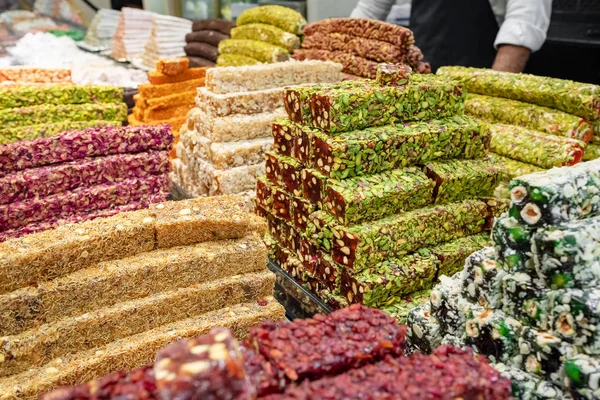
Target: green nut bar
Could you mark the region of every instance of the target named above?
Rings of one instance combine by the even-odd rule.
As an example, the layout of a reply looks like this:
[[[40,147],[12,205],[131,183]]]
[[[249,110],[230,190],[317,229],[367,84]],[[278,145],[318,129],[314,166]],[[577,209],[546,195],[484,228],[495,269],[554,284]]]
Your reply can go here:
[[[580,354],[571,358],[564,363],[564,369],[563,373],[565,380],[567,386],[574,398],[579,399],[592,400],[600,398],[600,387],[598,383],[600,372],[600,359],[586,355]]]
[[[537,273],[551,289],[597,287],[600,283],[600,255],[597,251],[600,247],[600,216],[579,221],[568,222],[558,226],[548,226],[538,229],[533,236],[531,248]]]
[[[440,204],[462,200],[471,198],[491,196],[501,180],[501,175],[498,168],[493,165],[490,161],[484,159],[482,160],[452,160],[433,162],[424,165],[424,171],[427,176],[435,182],[434,195],[434,204]]]
[[[535,268],[533,257],[531,253],[531,240],[535,230],[528,226],[520,223],[514,218],[504,213],[502,216],[496,219],[492,232],[492,237],[499,262],[507,269],[511,271],[529,272],[533,272]]]
[[[416,122],[403,125],[379,127],[350,132],[334,137],[314,135],[311,143],[314,167],[327,176],[339,179],[344,179],[357,176],[374,174],[390,170],[441,159],[456,158],[464,158],[468,159],[484,157],[489,149],[490,135],[487,125],[465,117],[455,117],[445,120],[437,120],[429,122]]]
[[[557,168],[541,173],[535,173],[519,177],[511,181],[509,186],[512,204],[509,214],[523,224],[533,226],[554,225],[569,221],[600,216],[600,160],[586,162],[570,168]]]
[[[127,107],[125,103],[101,103],[97,104],[59,105],[41,105],[22,108],[6,109],[0,111],[0,123],[5,127],[18,127],[50,123],[56,123],[69,121],[74,122],[79,122],[95,120],[121,121],[125,121],[127,117]]]
[[[416,168],[409,167],[383,172],[378,174],[341,180],[331,179],[327,180],[325,206],[337,219],[343,226],[381,218],[391,215],[424,207],[432,203],[432,195],[434,191],[434,182]]]
[[[303,126],[298,126],[296,132],[294,139],[293,156],[295,158],[302,163],[306,165],[312,165],[313,156],[314,156],[312,147],[310,145],[314,137],[322,137],[326,135],[317,131],[309,127]]]
[[[268,252],[268,258],[272,260],[277,260],[277,256],[279,251],[280,251],[281,247],[279,244],[271,234],[267,232],[265,234],[263,238],[263,242],[264,242]]]
[[[576,139],[589,143],[593,135],[593,129],[591,124],[579,117],[553,109],[513,100],[474,94],[469,94],[465,103],[465,109],[467,113],[493,123],[500,123],[520,126],[544,133]]]
[[[47,137],[70,130],[79,130],[89,128],[94,128],[106,126],[121,126],[122,122],[120,120],[116,121],[111,121],[94,120],[90,121],[75,122],[67,121],[57,123],[33,125],[11,128],[0,128],[0,144],[7,144],[23,140],[31,140],[43,137]]]
[[[70,86],[19,86],[4,88],[0,89],[0,109],[13,108],[20,108],[39,105],[62,105],[75,104],[98,103],[119,103],[123,101],[123,88],[114,86],[80,85],[74,85]]]
[[[294,50],[300,48],[300,38],[294,34],[285,31],[275,26],[262,23],[254,23],[235,27],[231,31],[231,38],[235,39],[258,40],[278,46],[283,48],[290,53]]]
[[[408,65],[400,64],[379,64],[377,71],[376,80],[377,83],[382,86],[390,86],[401,87],[406,85],[409,81],[412,70]]]
[[[407,318],[412,309],[423,305],[429,302],[430,289],[427,289],[412,293],[404,297],[397,303],[380,308],[384,311],[397,320],[401,324],[406,324]]]
[[[349,305],[346,299],[339,294],[339,291],[325,288],[316,293],[327,306],[333,311],[345,308],[347,308]]]
[[[333,233],[332,228],[336,223],[334,217],[325,211],[317,210],[308,216],[306,232],[307,236],[317,243],[325,250],[330,253],[333,245]]]
[[[249,9],[242,12],[237,19],[236,23],[238,27],[243,25],[260,23],[261,24],[273,25],[287,32],[297,35],[301,35],[307,23],[300,13],[290,8],[276,5],[269,5]]]
[[[519,321],[507,315],[501,309],[495,309],[479,307],[474,307],[469,310],[465,324],[465,343],[469,346],[475,349],[477,353],[482,354],[494,361],[510,361],[512,356],[516,353],[518,346],[518,341],[519,335],[522,325]]]
[[[423,247],[432,246],[481,232],[486,219],[487,209],[485,203],[475,200],[468,200],[463,202],[424,208],[374,221],[348,227],[336,223],[331,229],[334,235],[333,250],[332,254],[335,261],[357,272],[367,269],[371,265],[381,262],[390,257],[400,257]]]
[[[542,172],[546,170],[537,166],[519,161],[506,157],[500,155],[495,153],[489,153],[489,160],[497,166],[500,170],[503,179],[508,180],[513,179],[519,176],[533,173],[538,172]]]
[[[310,99],[311,114],[314,126],[332,134],[408,121],[425,121],[433,119],[446,118],[463,114],[466,95],[455,81],[439,78],[434,75],[413,75],[405,87],[381,86],[373,82],[359,88],[345,88],[314,94]]]
[[[600,119],[600,86],[547,77],[496,71],[488,69],[461,67],[442,67],[438,69],[437,74],[458,79],[469,93],[475,93],[485,95],[512,99],[555,109],[584,118],[589,121],[594,121]]]
[[[588,289],[563,289],[555,291],[551,291],[547,293],[549,322],[550,329],[558,336],[566,341],[582,348],[586,354],[600,355],[600,313],[598,312],[600,305],[600,288],[596,287]]]
[[[545,134],[525,128],[512,125],[490,124],[491,138],[490,151],[506,157],[510,157],[519,161],[535,165],[541,168],[548,168],[574,165],[582,161],[585,145],[583,142],[573,139]]]
[[[302,263],[304,267],[309,273],[312,278],[317,278],[317,272],[319,260],[321,253],[319,249],[319,245],[308,237],[308,236],[301,234],[299,239],[300,245],[299,249],[297,251],[298,257]]]
[[[462,283],[462,290],[461,294],[469,301],[487,308],[497,308],[501,306],[501,280],[504,274],[501,265],[496,259],[495,249],[492,247],[486,247],[473,253],[466,259],[464,267],[460,274],[460,278]]]
[[[600,145],[588,144],[585,149],[584,154],[583,160],[586,161],[594,160],[600,158]]]
[[[438,276],[443,275],[451,276],[462,270],[465,264],[465,261],[470,254],[484,247],[489,246],[491,243],[488,233],[463,237],[441,245],[432,248],[431,251],[439,260]]]
[[[440,331],[440,327],[436,319],[432,315],[429,301],[422,304],[409,311],[406,318],[407,331],[406,334],[407,346],[410,351],[415,352],[420,352],[424,354],[429,354],[441,344],[442,338]],[[428,298],[431,293],[430,289],[419,293],[429,293]]]
[[[235,39],[227,39],[220,42],[218,46],[219,53],[220,55],[229,54],[234,54],[249,57],[260,62],[267,63],[274,63],[289,60],[289,53],[283,48],[267,43],[255,40]]]

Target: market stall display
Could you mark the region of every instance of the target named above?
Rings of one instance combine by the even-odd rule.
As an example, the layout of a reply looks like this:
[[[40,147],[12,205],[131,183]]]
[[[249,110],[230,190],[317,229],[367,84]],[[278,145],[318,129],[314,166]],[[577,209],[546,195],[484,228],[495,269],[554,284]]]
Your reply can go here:
[[[109,48],[115,34],[120,16],[120,12],[116,10],[102,8],[96,13],[91,22],[84,39],[85,43],[94,48],[101,50]]]
[[[267,254],[261,238],[265,230],[264,221],[246,211],[242,198],[230,196],[154,204],[149,209],[125,213],[82,223],[65,225],[53,230],[6,241],[0,245],[0,314],[1,346],[0,393],[15,398],[33,398],[60,385],[80,384],[90,379],[120,370],[142,367],[153,362],[156,350],[182,338],[191,338],[208,332],[215,326],[230,328],[237,337],[244,337],[250,327],[267,320],[283,320],[283,308],[271,298],[275,276],[266,270]]]
[[[144,52],[142,56],[142,62],[146,67],[153,68],[159,60],[167,58],[174,58],[184,56],[185,36],[192,30],[192,22],[187,19],[169,16],[157,15],[152,16],[152,30],[149,38],[144,48]]]
[[[151,34],[153,23],[153,18],[156,14],[145,10],[123,7],[121,11],[119,20],[111,46],[111,55],[114,59],[121,60],[131,60],[135,57],[143,53],[146,44]]]
[[[515,397],[526,399],[541,395],[548,399],[597,399],[600,392],[590,376],[597,372],[599,350],[597,333],[599,317],[598,302],[598,247],[600,243],[600,210],[592,199],[596,194],[600,179],[600,159],[567,168],[557,168],[518,177],[510,182],[511,209],[495,221],[492,236],[494,247],[487,247],[470,255],[462,270],[450,277],[444,277],[431,293],[429,302],[411,311],[408,318],[408,342],[412,349],[427,353],[441,343],[454,343],[461,346],[468,346],[495,362],[502,375],[511,378]]]
[[[231,29],[235,27],[235,23],[230,21],[213,19],[207,20],[198,20],[193,22],[192,28],[192,32],[186,35],[186,44],[184,50],[190,61],[190,65],[194,67],[215,67],[218,56],[218,45],[222,40],[230,39]]]
[[[269,229],[268,246],[281,267],[334,308],[350,303],[358,303],[389,310],[402,321],[408,311],[404,303],[414,304],[412,295],[425,301],[422,291],[430,289],[439,276],[460,267],[469,253],[488,242],[487,234],[482,233],[501,207],[485,198],[491,197],[500,180],[499,170],[485,158],[490,144],[490,134],[487,125],[463,116],[465,94],[454,81],[432,75],[408,75],[394,66],[383,65],[381,69],[379,81],[350,81],[329,85],[289,87],[285,92],[285,105],[289,119],[280,119],[273,124],[274,150],[266,153],[266,176],[257,181],[256,211],[267,218]]]
[[[302,49],[294,51],[293,57],[298,60],[330,60],[344,65],[344,72],[356,76],[375,79],[379,63],[398,64],[404,64],[410,66],[415,73],[431,73],[431,66],[423,61],[423,55],[419,48],[414,46],[414,36],[409,29],[399,26],[375,20],[354,18],[331,18],[322,21],[318,21],[308,25],[304,30],[305,37],[302,43]]]
[[[188,124],[182,128],[181,140],[177,147],[178,159],[173,161],[173,179],[192,196],[209,196],[245,193],[253,195],[257,177],[265,173],[264,155],[272,146],[271,126],[274,120],[285,116],[283,95],[285,85],[337,82],[342,79],[341,65],[329,62],[314,61],[310,62],[290,62],[256,66],[211,68],[207,71],[206,88],[199,88],[195,107],[188,115]]]
[[[237,26],[231,30],[231,39],[226,39],[219,42],[218,47],[219,56],[217,60],[217,66],[237,66],[264,63],[273,63],[288,60],[292,51],[300,47],[300,36],[305,25],[306,21],[302,15],[296,11],[289,8],[277,5],[268,5],[244,10],[236,20]]]
[[[407,400],[419,397],[424,389],[442,399],[468,398],[472,396],[492,400],[510,399],[510,382],[491,367],[483,357],[473,355],[472,351],[448,347],[437,349],[432,357],[416,354],[409,357],[404,357],[404,336],[405,328],[381,311],[355,305],[327,316],[318,315],[311,319],[277,323],[269,322],[253,327],[245,340],[238,342],[229,330],[219,328],[199,337],[174,343],[159,351],[154,364],[134,371],[117,373],[78,387],[65,387],[43,396],[42,400],[90,399],[103,396],[130,395],[146,398],[171,399],[179,398],[210,399],[251,399],[262,398],[271,400],[320,398],[343,399],[371,399],[388,398]]]

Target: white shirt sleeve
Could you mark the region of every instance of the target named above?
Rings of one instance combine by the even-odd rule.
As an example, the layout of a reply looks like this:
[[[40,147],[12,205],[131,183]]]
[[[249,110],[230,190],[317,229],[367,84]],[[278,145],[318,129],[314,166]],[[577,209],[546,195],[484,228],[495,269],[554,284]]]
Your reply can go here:
[[[390,11],[392,7],[396,2],[395,0],[360,0],[357,5],[351,13],[350,17],[355,18],[367,18],[381,20],[385,20]]]
[[[498,33],[494,44],[496,48],[500,45],[506,44],[522,46],[528,48],[534,52],[540,49],[545,41],[550,21],[552,6],[552,0],[508,0],[506,6],[506,11],[503,22]]]

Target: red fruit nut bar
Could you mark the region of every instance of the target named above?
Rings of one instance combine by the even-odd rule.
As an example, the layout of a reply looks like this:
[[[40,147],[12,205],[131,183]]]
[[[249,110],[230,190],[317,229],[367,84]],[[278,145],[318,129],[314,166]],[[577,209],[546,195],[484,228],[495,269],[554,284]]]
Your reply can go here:
[[[249,339],[257,350],[271,362],[278,374],[292,381],[300,381],[304,379],[317,379],[325,376],[339,373],[383,359],[387,354],[395,357],[404,356],[406,328],[397,324],[395,320],[384,312],[359,305],[354,305],[346,309],[335,312],[327,316],[317,315],[312,319],[298,320],[276,324],[263,324],[250,330]]]
[[[255,398],[255,392],[244,370],[244,359],[236,340],[228,329],[215,328],[208,334],[193,339],[179,341],[168,346],[157,353],[156,361],[154,368],[158,398],[162,400],[184,400],[191,399],[214,400],[249,400]]]
[[[261,177],[257,179],[256,190],[256,203],[262,208],[268,212],[271,212],[273,207],[273,187],[269,181],[265,177]]]
[[[327,194],[326,192],[327,184],[327,177],[318,171],[309,168],[302,170],[302,188],[304,197],[311,202],[311,203],[319,208],[323,208]]]
[[[291,222],[293,213],[292,208],[292,196],[287,192],[281,188],[275,186],[273,194],[273,214],[277,217],[287,222]]]
[[[266,175],[268,180],[274,184],[282,186],[285,190],[294,195],[298,196],[302,194],[301,179],[301,175],[302,167],[300,163],[293,158],[271,152],[265,153],[267,161],[266,166]]]
[[[276,152],[282,155],[288,156],[288,157],[293,155],[294,139],[297,133],[297,126],[288,119],[278,119],[273,123],[272,130],[274,141],[273,147]]]
[[[294,197],[292,202],[293,214],[293,222],[295,227],[301,231],[303,231],[307,228],[308,217],[311,213],[315,211],[314,205],[309,201],[303,198],[299,197]]]

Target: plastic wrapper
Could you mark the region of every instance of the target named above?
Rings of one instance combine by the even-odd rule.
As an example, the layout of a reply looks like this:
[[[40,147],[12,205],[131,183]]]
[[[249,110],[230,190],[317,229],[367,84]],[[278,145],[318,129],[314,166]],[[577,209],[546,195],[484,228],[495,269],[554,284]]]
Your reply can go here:
[[[205,78],[207,68],[190,68],[184,72],[173,76],[163,74],[157,71],[152,71],[148,72],[148,79],[151,85],[155,85],[172,84],[187,81],[201,79]]]
[[[192,32],[203,31],[215,31],[220,32],[226,35],[229,35],[232,28],[236,26],[235,22],[221,19],[205,19],[201,20],[197,20],[192,22]]]
[[[378,174],[341,180],[329,180],[325,189],[326,193],[325,206],[342,224],[347,225],[354,224],[424,207],[432,203],[432,198],[434,183],[424,174],[416,168],[408,168],[388,171]]]
[[[335,62],[343,65],[343,71],[346,73],[361,77],[375,79],[378,65],[377,62],[342,51],[334,51],[315,49],[304,49],[294,51],[293,58],[298,61],[312,60],[329,61]]]
[[[91,85],[77,86],[73,85],[71,86],[19,86],[7,88],[0,88],[0,109],[13,108],[20,108],[39,105],[58,105],[96,103],[119,103],[123,101],[123,88],[112,86],[105,86]]]
[[[165,75],[174,76],[184,72],[189,68],[189,60],[183,56],[179,58],[171,58],[163,59],[159,60],[156,64],[156,70],[161,73]]]
[[[477,353],[482,354],[494,361],[509,361],[512,355],[516,353],[518,346],[519,333],[522,326],[519,321],[505,314],[502,310],[477,307],[473,307],[467,315],[467,319],[465,323],[465,344],[475,349]]]
[[[231,34],[231,39],[237,39],[258,40],[272,44],[283,48],[290,52],[300,47],[300,38],[294,34],[285,31],[273,25],[269,25],[262,23],[250,24],[242,25],[232,29]]]
[[[584,153],[583,160],[586,161],[594,160],[600,158],[600,145],[588,144],[585,149]]]
[[[497,308],[501,306],[501,283],[504,272],[500,263],[496,260],[494,247],[486,247],[470,255],[465,262],[464,268],[461,272],[460,277],[462,284],[462,294],[465,298],[473,303],[478,304],[484,307]]]
[[[187,34],[185,38],[186,43],[191,43],[196,42],[203,43],[207,43],[216,47],[220,41],[230,38],[229,34],[225,34],[216,30],[198,30]]]
[[[376,82],[383,86],[403,86],[407,84],[413,69],[406,65],[386,64],[379,64],[377,71]]]
[[[206,43],[193,42],[185,45],[184,50],[185,54],[189,56],[201,57],[212,62],[216,62],[219,52],[217,47]]]
[[[543,173],[535,173],[518,177],[512,181],[509,186],[512,204],[509,214],[521,223],[532,226],[540,226],[548,224],[558,224],[569,221],[593,217],[600,215],[600,203],[594,200],[597,196],[597,188],[600,183],[600,160],[594,160],[569,168],[555,168]]]
[[[20,170],[95,156],[126,153],[133,153],[151,150],[169,150],[172,144],[173,136],[169,126],[161,125],[162,126],[124,127],[113,127],[91,128],[83,130],[68,131],[52,137],[14,143],[0,147],[0,159],[4,162],[0,164],[0,176]]]
[[[239,54],[222,54],[217,58],[216,65],[220,67],[237,67],[257,65],[262,63],[258,60],[254,58]]]
[[[589,123],[580,117],[549,108],[507,99],[473,94],[469,94],[465,106],[466,111],[472,115],[490,122],[517,125],[540,132],[577,139],[589,144],[593,134],[593,128]]]
[[[43,137],[47,137],[70,130],[92,128],[96,128],[106,126],[121,126],[122,122],[120,121],[102,121],[85,121],[75,122],[67,121],[51,124],[45,124],[33,125],[11,128],[0,128],[0,144],[7,144],[23,140],[33,140]]]
[[[461,82],[467,92],[512,99],[560,110],[567,113],[579,116],[589,121],[594,121],[600,119],[600,86],[560,79],[526,74],[519,74],[495,71],[490,69],[483,69],[463,67],[441,67],[436,74],[453,77]]]
[[[434,160],[462,157],[468,159],[484,157],[489,147],[490,137],[489,130],[486,125],[463,117],[456,117],[445,120],[426,122],[417,122],[403,125],[374,128],[345,133],[337,137],[315,136],[311,144],[315,164],[321,173],[333,178],[342,179],[363,175],[368,175],[416,164],[423,164]]]
[[[490,153],[489,156],[490,161],[498,168],[500,169],[502,176],[503,180],[509,180],[513,179],[518,176],[530,174],[536,172],[542,172],[546,170],[544,169],[532,164],[530,164],[519,161],[493,153]]]
[[[215,94],[204,88],[199,88],[196,99],[196,103],[198,107],[207,113],[215,117],[227,116],[233,114],[255,114],[274,111],[283,106],[283,88],[249,92],[242,92],[227,94]]]
[[[584,355],[578,355],[566,361],[564,367],[564,376],[566,384],[574,398],[580,399],[591,400],[600,397],[600,389],[597,384],[598,376],[600,372],[600,359]]]
[[[406,49],[414,44],[414,37],[412,31],[406,28],[399,26],[372,19],[354,18],[331,18],[309,24],[304,30],[304,35],[308,37],[318,33],[324,34],[339,33],[387,42],[401,48]]]
[[[490,124],[491,138],[490,150],[494,153],[526,163],[532,164],[541,168],[548,168],[564,166],[571,166],[581,162],[584,153],[585,143],[574,139],[545,134],[518,126],[498,124]]]
[[[30,107],[6,109],[0,110],[0,121],[4,127],[17,127],[50,123],[56,123],[68,121],[77,122],[83,121],[98,120],[125,121],[127,118],[127,106],[123,103],[100,103],[98,104],[56,105],[39,105]]]
[[[360,271],[375,263],[384,261],[387,257],[399,257],[425,246],[431,246],[481,232],[484,223],[487,210],[484,203],[476,200],[468,200],[461,203],[453,203],[446,205],[425,208],[349,227],[336,224],[331,228],[334,236],[333,249],[332,255],[335,261],[350,268],[355,271]]]
[[[255,40],[235,39],[227,39],[219,43],[218,50],[220,55],[227,54],[236,54],[255,59],[261,62],[274,63],[289,60],[289,53],[283,48],[267,43]]]
[[[429,354],[441,344],[442,338],[439,325],[436,319],[432,316],[429,301],[423,304],[414,308],[408,313],[406,322],[407,328],[407,344],[409,351],[417,351],[425,354]]]
[[[302,34],[303,30],[306,25],[306,21],[301,14],[291,8],[274,5],[270,5],[244,10],[236,20],[237,26],[260,23],[275,26],[287,32],[297,35]]]

